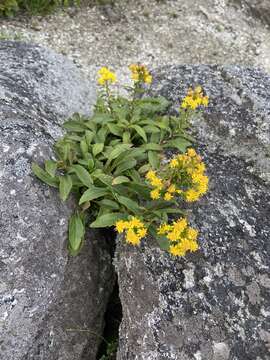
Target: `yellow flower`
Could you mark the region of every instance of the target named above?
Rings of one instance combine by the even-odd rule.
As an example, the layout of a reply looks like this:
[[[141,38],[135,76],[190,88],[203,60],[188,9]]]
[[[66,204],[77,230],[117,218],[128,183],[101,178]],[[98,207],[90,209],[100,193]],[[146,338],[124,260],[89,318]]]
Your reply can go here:
[[[176,168],[178,165],[178,160],[175,158],[173,158],[170,162],[169,164],[170,168]]]
[[[146,179],[149,180],[154,179],[152,178],[156,177],[156,172],[152,170],[149,170],[146,175]]]
[[[179,236],[178,232],[175,232],[174,230],[170,232],[167,234],[168,241],[169,240],[172,242],[177,242],[179,238]]]
[[[187,220],[185,218],[181,218],[179,219],[175,222],[174,223],[174,229],[180,233],[181,233],[186,229],[187,225]]]
[[[131,72],[131,76],[132,80],[136,81],[140,81],[149,84],[152,82],[152,77],[149,72],[146,66],[138,64],[131,64],[129,67],[129,68]]]
[[[163,184],[162,180],[157,177],[154,178],[150,181],[151,185],[160,189],[162,189],[163,185]]]
[[[172,226],[165,223],[163,224],[161,224],[158,229],[158,233],[159,235],[163,235],[172,230]]]
[[[208,96],[206,96],[202,98],[202,104],[203,106],[207,107],[209,103],[209,99]]]
[[[173,184],[169,186],[167,190],[169,193],[175,193],[176,191],[176,186]]]
[[[197,200],[198,200],[198,199],[200,195],[197,191],[191,188],[192,189],[187,190],[185,193],[185,198],[187,202],[193,202]]]
[[[179,218],[178,220],[174,221],[172,225],[165,223],[161,224],[156,232],[160,235],[165,235],[171,243],[169,249],[170,253],[175,256],[184,256],[187,251],[195,252],[194,251],[198,250],[198,244],[196,241],[198,235],[198,231],[188,226],[186,218]]]
[[[146,175],[146,179],[149,180],[150,184],[154,187],[159,188],[157,189],[162,189],[163,185],[163,183],[161,179],[156,176],[156,172],[152,170],[148,171]]]
[[[197,164],[197,168],[196,166],[198,172],[202,174],[203,172],[204,174],[205,168],[205,164],[203,162],[199,162],[201,163]],[[199,161],[201,161],[201,159],[196,159]]]
[[[196,152],[193,148],[189,148],[187,151],[188,156],[193,157],[194,157],[198,154]]]
[[[181,244],[176,244],[178,245],[171,245],[169,249],[169,251],[172,255],[177,256],[183,256],[185,255],[185,251],[183,249],[180,245]]]
[[[192,241],[195,241],[196,240],[198,235],[198,231],[196,229],[189,227],[187,230],[187,238]]]
[[[132,228],[136,227],[139,228],[144,226],[143,222],[139,219],[135,217],[132,217],[130,221],[129,220],[128,225],[131,229]]]
[[[202,86],[197,86],[194,90],[191,88],[188,90],[187,95],[183,100],[181,106],[184,109],[189,109],[195,110],[197,107],[202,106],[208,106],[209,99],[208,96],[203,96]]]
[[[127,232],[126,236],[126,240],[127,242],[132,244],[133,245],[138,245],[140,242],[140,237],[135,233],[133,229],[129,229]]]
[[[115,225],[116,229],[116,230],[118,233],[122,233],[127,227],[127,222],[122,220],[118,220],[120,221],[117,221]]]
[[[160,198],[160,194],[159,189],[155,189],[150,192],[150,197],[154,200],[158,199]]]
[[[142,238],[147,235],[147,230],[145,227],[144,223],[138,218],[133,216],[130,220],[125,221],[121,220],[117,221],[115,225],[116,229],[119,233],[122,233],[125,229],[126,231],[126,241],[131,244],[136,245],[140,243],[141,238]]]
[[[147,233],[147,229],[145,228],[140,228],[137,232],[139,237],[141,238],[145,237]]]
[[[190,251],[193,252],[197,251],[199,247],[197,242],[195,241],[190,241]]]
[[[101,85],[103,85],[111,83],[115,83],[117,80],[116,74],[112,72],[106,67],[102,67],[98,72],[99,77],[98,79],[98,83]]]
[[[166,192],[164,196],[164,200],[167,201],[169,201],[174,197],[170,194],[172,193]]]
[[[172,255],[177,256],[185,256],[188,251],[194,252],[198,250],[198,245],[196,241],[189,241],[189,240],[184,238],[181,242],[175,245],[171,245],[169,249],[169,251]]]
[[[177,189],[176,192],[178,194],[183,194],[184,191],[180,189]]]

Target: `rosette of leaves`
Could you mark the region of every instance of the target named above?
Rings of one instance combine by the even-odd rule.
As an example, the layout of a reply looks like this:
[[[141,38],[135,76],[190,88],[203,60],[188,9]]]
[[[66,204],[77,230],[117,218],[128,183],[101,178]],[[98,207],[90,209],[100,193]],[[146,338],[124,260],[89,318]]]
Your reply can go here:
[[[89,223],[91,228],[100,228],[113,226],[118,219],[125,219],[129,215],[140,216],[149,224],[148,231],[155,235],[155,229],[151,224],[158,220],[163,221],[168,221],[168,214],[181,212],[175,207],[175,199],[170,202],[162,200],[154,201],[150,198],[150,189],[145,180],[145,173],[150,169],[158,169],[164,157],[164,150],[173,148],[183,153],[191,143],[192,139],[186,132],[188,125],[188,120],[186,116],[169,116],[165,114],[170,103],[163,97],[149,97],[128,99],[120,96],[110,96],[109,101],[109,106],[104,96],[99,96],[92,116],[88,118],[76,114],[64,124],[67,134],[55,144],[56,160],[46,160],[44,168],[33,163],[33,171],[37,177],[49,185],[58,188],[61,198],[64,202],[72,192],[77,199],[78,207],[69,224],[69,247],[71,254],[76,254],[82,246],[85,226]]]

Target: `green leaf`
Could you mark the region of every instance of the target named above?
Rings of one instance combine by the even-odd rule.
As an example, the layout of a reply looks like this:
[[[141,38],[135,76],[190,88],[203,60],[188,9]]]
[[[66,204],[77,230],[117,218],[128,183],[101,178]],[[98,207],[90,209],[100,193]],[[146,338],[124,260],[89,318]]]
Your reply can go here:
[[[79,121],[72,120],[65,122],[63,125],[63,127],[67,130],[75,132],[83,132],[85,131],[85,127],[83,122]]]
[[[141,146],[143,149],[148,150],[160,151],[162,150],[162,146],[158,144],[154,143],[147,143],[149,144],[145,144]]]
[[[143,127],[143,128],[146,133],[159,133],[160,131],[160,129],[154,126],[148,125],[146,126]]]
[[[127,171],[127,175],[131,177],[132,180],[138,183],[142,180],[141,179],[140,175],[137,170],[136,171],[133,167],[133,169],[131,169]]]
[[[105,214],[99,217],[93,222],[90,225],[91,228],[100,228],[113,226],[116,222],[117,221],[121,219],[125,219],[127,218],[127,214],[121,213],[107,213],[109,214]]]
[[[148,156],[149,162],[150,164],[153,169],[158,169],[160,164],[160,160],[158,155],[157,152],[151,151],[148,152]]]
[[[142,166],[138,169],[139,174],[140,173],[141,174],[145,173],[151,169],[151,168],[150,164],[146,164]]]
[[[68,247],[71,254],[72,255],[76,255],[79,251],[83,243],[85,232],[85,227],[83,222],[79,214],[76,214],[72,215],[69,221],[69,242]]]
[[[110,163],[113,159],[117,158],[120,154],[128,150],[133,145],[129,144],[119,144],[121,145],[117,145],[113,151],[111,153],[108,159],[108,163]]]
[[[191,145],[191,142],[181,137],[171,140],[169,140],[164,146],[164,147],[169,148],[176,148],[183,153],[186,151],[187,147]]]
[[[57,162],[52,160],[46,160],[45,163],[45,169],[46,171],[51,177],[55,177],[55,173],[57,169]]]
[[[138,125],[131,125],[130,127],[134,129],[135,129],[135,130],[143,139],[147,144],[147,136],[145,132],[142,127],[141,127]]]
[[[137,194],[141,197],[146,198],[144,199],[149,199],[150,197],[150,192],[148,186],[144,184],[140,183],[131,182],[127,184],[126,185],[130,191],[131,190]]]
[[[121,163],[116,169],[114,173],[114,175],[118,175],[123,174],[126,170],[131,169],[136,166],[137,162],[135,159],[131,159]]]
[[[112,185],[113,177],[104,173],[101,169],[97,169],[91,173],[91,176],[94,178],[99,180],[104,184],[108,186],[110,186]]]
[[[125,152],[124,152],[115,159],[112,166],[112,169],[118,165],[119,165],[122,163],[127,161],[128,160],[133,160],[137,158],[141,158],[141,156],[147,151],[145,150],[140,147],[138,148],[133,148]]]
[[[118,184],[130,182],[130,179],[128,177],[124,176],[119,176],[115,178],[114,179],[112,183],[112,185],[118,185]]]
[[[106,139],[106,137],[108,133],[108,129],[105,127],[103,127],[99,129],[96,135],[95,141],[97,142],[95,143],[104,143]]]
[[[88,146],[85,140],[83,138],[80,142],[80,148],[82,153],[84,157],[87,155],[88,151]]]
[[[32,163],[32,170],[35,175],[41,180],[45,183],[53,187],[59,188],[58,187],[58,179],[51,176],[37,164],[36,163]]]
[[[123,129],[119,126],[115,124],[111,123],[108,123],[107,125],[111,133],[117,136],[122,136],[123,132]]]
[[[123,139],[123,143],[125,144],[129,144],[131,140],[130,139],[130,133],[127,131],[126,130],[123,134],[122,139]]]
[[[92,200],[103,196],[107,194],[108,193],[107,189],[103,188],[100,188],[92,186],[92,187],[85,191],[81,197],[79,201],[79,205],[87,201],[91,201]]]
[[[156,236],[156,239],[160,248],[163,250],[164,250],[168,251],[170,246],[170,242],[169,241],[166,237]]]
[[[152,133],[150,138],[150,142],[156,144],[160,141],[160,133]],[[147,149],[150,150],[156,150],[154,149]]]
[[[116,197],[119,202],[120,203],[126,207],[126,208],[135,213],[137,213],[141,211],[141,209],[137,203],[129,198],[128,198],[124,196],[118,196]]]
[[[119,208],[119,207],[118,203],[112,200],[108,199],[103,199],[97,203],[106,207],[114,210],[118,210]]]
[[[70,168],[70,170],[75,172],[77,176],[86,187],[92,187],[93,182],[92,178],[90,174],[83,166],[79,165],[72,165]]]
[[[98,113],[96,113],[92,118],[91,120],[97,124],[105,124],[109,122],[113,122],[114,120],[111,116],[110,114]]]
[[[104,143],[97,143],[93,145],[92,150],[93,155],[95,156],[103,151],[104,145]]]
[[[72,180],[71,176],[67,175],[65,175],[59,177],[59,188],[60,196],[61,200],[65,201],[67,199],[72,188]]]
[[[89,130],[86,130],[85,133],[85,138],[88,146],[90,146],[91,143],[93,139],[95,134],[93,134],[95,133]]]

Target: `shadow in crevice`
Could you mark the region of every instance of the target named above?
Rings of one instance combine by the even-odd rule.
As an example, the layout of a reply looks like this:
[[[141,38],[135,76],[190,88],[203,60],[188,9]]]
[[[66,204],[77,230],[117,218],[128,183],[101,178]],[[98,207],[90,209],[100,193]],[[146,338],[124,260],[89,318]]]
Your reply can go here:
[[[99,360],[115,360],[118,346],[119,328],[122,318],[122,307],[121,302],[119,296],[119,290],[117,276],[115,273],[114,285],[113,290],[110,296],[104,318],[104,324],[105,322],[104,330],[102,335],[103,339],[99,347],[96,359]],[[111,254],[113,260],[116,244],[115,240],[116,238],[116,232],[112,229],[108,229],[104,235],[107,241]]]

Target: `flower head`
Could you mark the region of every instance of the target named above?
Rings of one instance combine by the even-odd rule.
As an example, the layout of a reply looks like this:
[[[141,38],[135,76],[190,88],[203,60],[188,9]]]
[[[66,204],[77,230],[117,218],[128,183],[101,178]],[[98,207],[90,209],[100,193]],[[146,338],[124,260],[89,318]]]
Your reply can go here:
[[[116,74],[112,72],[106,67],[102,67],[98,72],[99,77],[98,80],[99,85],[103,85],[115,83],[117,80]]]
[[[146,66],[138,64],[131,64],[129,67],[129,68],[131,72],[131,76],[132,80],[141,82],[148,84],[150,84],[152,81],[152,77],[149,72]]]
[[[162,223],[158,229],[158,234],[162,236],[166,236],[170,243],[169,250],[170,253],[175,256],[184,256],[188,251],[193,252],[198,250],[198,245],[197,241],[198,231],[188,226],[186,218],[180,218],[171,224]]]
[[[198,107],[200,106],[204,106],[207,107],[208,105],[209,100],[208,96],[204,96],[202,87],[201,86],[197,86],[194,90],[191,88],[188,90],[187,95],[183,100],[181,106],[181,108],[186,109],[190,109],[194,110]]]
[[[155,189],[150,192],[150,197],[154,200],[156,200],[160,198],[160,193],[159,189]]]
[[[133,217],[129,220],[125,220],[127,221],[120,220],[116,222],[115,227],[115,228],[118,233],[122,233],[126,230],[126,242],[131,244],[134,245],[139,245],[141,239],[146,236],[147,232],[145,225],[140,219],[136,217]]]
[[[169,167],[172,175],[171,182],[175,181],[174,182],[175,187],[170,186],[167,191],[171,193],[175,193],[179,195],[188,202],[192,202],[196,201],[203,195],[207,192],[208,188],[208,177],[204,174],[205,170],[205,165],[202,161],[201,157],[196,153],[195,149],[189,148],[185,154],[180,154],[171,159],[169,163]]]

